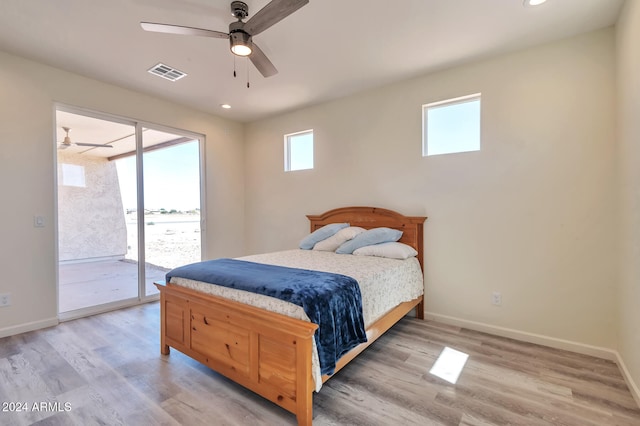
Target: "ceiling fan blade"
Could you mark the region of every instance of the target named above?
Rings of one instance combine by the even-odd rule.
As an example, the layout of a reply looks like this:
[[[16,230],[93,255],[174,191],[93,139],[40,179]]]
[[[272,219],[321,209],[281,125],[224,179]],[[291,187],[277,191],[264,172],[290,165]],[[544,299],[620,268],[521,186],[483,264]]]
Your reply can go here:
[[[249,58],[254,65],[262,75],[266,78],[274,75],[278,73],[276,68],[260,48],[254,43],[252,45],[252,52]]]
[[[177,25],[145,22],[140,22],[141,27],[146,31],[186,35],[201,36],[217,38],[223,38],[228,39],[230,34],[217,31],[210,30]]]
[[[75,145],[80,146],[94,147],[105,148],[113,148],[113,146],[112,145],[104,144],[100,144],[82,143],[77,143],[76,141]]]
[[[245,23],[244,30],[248,33],[253,36],[260,33],[283,19],[296,11],[303,6],[307,4],[310,0],[272,0]]]

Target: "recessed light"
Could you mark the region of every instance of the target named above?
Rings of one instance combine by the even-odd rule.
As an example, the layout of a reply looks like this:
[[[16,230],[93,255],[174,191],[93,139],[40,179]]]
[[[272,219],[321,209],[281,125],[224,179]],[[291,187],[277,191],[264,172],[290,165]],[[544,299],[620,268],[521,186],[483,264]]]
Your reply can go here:
[[[537,6],[542,4],[546,2],[548,0],[524,0],[524,5],[527,6]]]
[[[221,104],[220,107],[224,109],[229,109],[232,107],[228,104]]]

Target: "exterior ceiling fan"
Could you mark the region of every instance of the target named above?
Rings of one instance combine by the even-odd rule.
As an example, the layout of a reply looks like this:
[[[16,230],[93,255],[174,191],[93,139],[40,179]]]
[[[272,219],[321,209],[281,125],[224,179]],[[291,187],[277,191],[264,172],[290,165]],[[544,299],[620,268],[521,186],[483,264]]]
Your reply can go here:
[[[190,35],[229,39],[231,51],[236,55],[248,57],[254,65],[265,78],[277,74],[277,69],[257,45],[253,43],[252,37],[262,32],[291,14],[309,2],[309,0],[273,0],[246,22],[242,22],[248,15],[248,5],[241,1],[231,1],[231,13],[238,20],[229,24],[229,33],[204,29],[168,24],[145,22],[141,22],[142,28],[147,31],[177,34],[182,35]]]
[[[72,142],[69,136],[69,131],[72,129],[63,126],[62,128],[66,134],[64,140],[60,144],[58,148],[60,149],[64,149],[68,148],[72,146],[85,146],[89,147],[108,148],[113,148],[113,146],[108,144],[98,144],[88,143]]]

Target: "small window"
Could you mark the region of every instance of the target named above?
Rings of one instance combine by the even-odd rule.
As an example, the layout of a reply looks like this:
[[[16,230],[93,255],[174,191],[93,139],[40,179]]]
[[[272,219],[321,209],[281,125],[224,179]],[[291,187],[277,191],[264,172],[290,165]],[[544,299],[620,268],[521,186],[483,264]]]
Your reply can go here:
[[[313,169],[313,130],[299,132],[285,135],[285,171],[292,171],[309,169]]]
[[[86,187],[85,172],[84,166],[80,165],[70,164],[64,163],[60,163],[60,170],[59,181],[62,186]]]
[[[480,116],[481,94],[475,94],[467,96],[423,105],[423,156],[427,156],[475,151],[480,151]]]

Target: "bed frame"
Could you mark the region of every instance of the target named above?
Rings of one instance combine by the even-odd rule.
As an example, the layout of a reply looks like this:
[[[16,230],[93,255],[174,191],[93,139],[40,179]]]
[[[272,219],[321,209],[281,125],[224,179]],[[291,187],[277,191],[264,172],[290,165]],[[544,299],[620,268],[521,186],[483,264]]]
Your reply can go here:
[[[312,341],[317,325],[219,297],[206,294],[173,284],[157,282],[156,286],[160,292],[161,314],[161,354],[168,355],[172,347],[295,414],[299,425],[311,425],[314,387],[312,376]],[[329,211],[321,215],[308,215],[312,231],[330,223],[345,222],[368,229],[376,227],[388,227],[404,231],[400,241],[413,247],[418,251],[418,258],[423,269],[423,224],[427,217],[408,217],[390,210],[368,207],[346,207]],[[336,372],[347,364],[404,316],[415,308],[417,318],[424,319],[424,302],[422,297],[403,303],[390,311],[367,329],[367,342],[359,345],[341,357],[336,366]],[[323,383],[331,377],[324,375]]]

